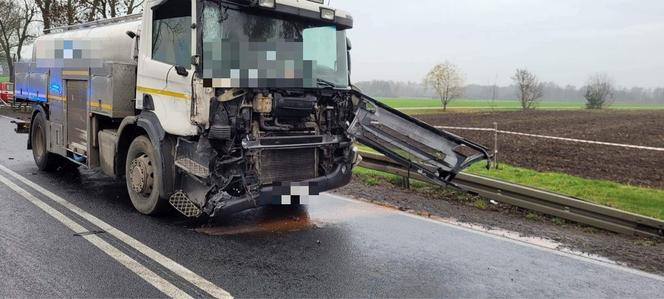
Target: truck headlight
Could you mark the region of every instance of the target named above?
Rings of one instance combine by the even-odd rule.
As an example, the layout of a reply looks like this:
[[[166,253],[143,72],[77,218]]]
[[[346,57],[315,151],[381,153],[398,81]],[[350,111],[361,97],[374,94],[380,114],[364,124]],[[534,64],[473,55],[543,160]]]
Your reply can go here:
[[[322,19],[333,21],[335,20],[336,14],[335,10],[327,8],[321,7],[320,10],[320,14]]]
[[[259,0],[258,3],[258,4],[260,7],[271,8],[275,8],[275,1],[277,0]]]

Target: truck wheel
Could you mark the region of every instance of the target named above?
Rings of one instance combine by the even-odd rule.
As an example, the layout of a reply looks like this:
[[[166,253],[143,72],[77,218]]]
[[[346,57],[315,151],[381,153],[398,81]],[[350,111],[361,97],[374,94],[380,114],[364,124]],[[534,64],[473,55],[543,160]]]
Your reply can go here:
[[[155,215],[164,210],[167,203],[165,199],[162,199],[159,191],[162,180],[162,176],[161,169],[158,164],[160,160],[154,147],[150,140],[144,136],[138,136],[131,144],[128,151],[125,170],[126,180],[128,192],[133,205],[140,213],[147,215]]]
[[[55,171],[61,164],[61,160],[59,156],[48,152],[47,147],[46,133],[47,123],[43,113],[37,113],[32,123],[31,138],[33,157],[38,168],[43,171]]]

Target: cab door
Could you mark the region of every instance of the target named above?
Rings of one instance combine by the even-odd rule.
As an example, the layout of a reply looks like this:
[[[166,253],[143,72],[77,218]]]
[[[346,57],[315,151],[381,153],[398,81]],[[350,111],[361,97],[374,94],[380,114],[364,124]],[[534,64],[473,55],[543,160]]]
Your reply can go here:
[[[198,133],[197,128],[191,124],[192,80],[195,72],[190,60],[195,50],[195,28],[194,23],[195,17],[192,0],[161,0],[149,2],[143,15],[144,24],[140,34],[138,68],[136,94],[136,108],[156,114],[166,132],[174,135],[185,136],[192,136]]]
[[[348,131],[350,135],[354,137],[361,143],[372,148],[405,167],[425,176],[434,182],[444,186],[449,185],[459,172],[476,162],[484,160],[488,161],[490,157],[487,148],[468,140],[445,131],[439,130],[427,124],[389,107],[357,90],[353,90],[353,97],[357,107],[356,116]]]

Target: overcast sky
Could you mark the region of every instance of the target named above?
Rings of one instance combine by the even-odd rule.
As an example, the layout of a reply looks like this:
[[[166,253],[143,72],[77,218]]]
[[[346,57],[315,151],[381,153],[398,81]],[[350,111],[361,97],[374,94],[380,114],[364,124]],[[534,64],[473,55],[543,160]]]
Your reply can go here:
[[[353,44],[353,81],[378,79],[385,80],[420,81],[433,64],[449,60],[462,68],[469,83],[492,84],[497,75],[499,85],[508,84],[516,67],[526,67],[536,73],[543,81],[553,81],[559,84],[582,85],[591,73],[604,72],[612,76],[620,87],[636,86],[651,87],[664,86],[664,0],[422,0],[399,1],[357,0],[331,0],[331,6],[348,11],[355,17],[355,27],[350,34]]]

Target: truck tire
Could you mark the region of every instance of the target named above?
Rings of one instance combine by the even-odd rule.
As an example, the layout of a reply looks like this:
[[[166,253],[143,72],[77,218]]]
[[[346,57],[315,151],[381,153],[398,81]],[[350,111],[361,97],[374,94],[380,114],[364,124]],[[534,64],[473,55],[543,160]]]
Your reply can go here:
[[[62,164],[63,159],[55,154],[48,152],[47,145],[47,123],[43,113],[37,113],[32,122],[31,137],[33,157],[38,169],[44,171],[56,171]]]
[[[156,215],[163,211],[167,205],[167,200],[162,197],[159,191],[162,183],[162,175],[161,166],[158,164],[160,160],[152,143],[147,136],[138,136],[131,144],[128,150],[125,170],[126,182],[129,195],[132,203],[136,210],[145,215]]]

